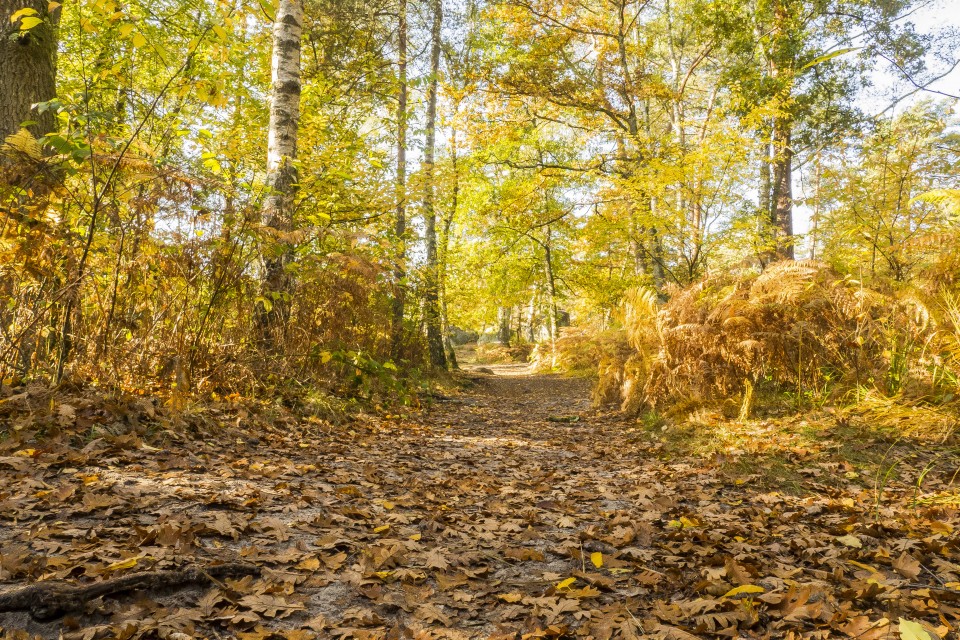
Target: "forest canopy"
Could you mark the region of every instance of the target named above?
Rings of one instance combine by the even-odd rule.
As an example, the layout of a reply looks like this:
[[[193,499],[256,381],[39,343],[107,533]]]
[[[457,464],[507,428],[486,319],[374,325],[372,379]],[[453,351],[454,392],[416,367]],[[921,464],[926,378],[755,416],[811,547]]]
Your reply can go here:
[[[0,339],[0,370],[3,380],[71,377],[109,386],[229,392],[296,383],[372,393],[414,372],[455,365],[452,338],[473,335],[521,347],[538,343],[541,360],[557,367],[556,342],[568,324],[591,333],[620,329],[630,297],[651,290],[662,303],[687,287],[722,273],[754,274],[781,260],[816,260],[836,274],[884,291],[924,281],[931,306],[950,280],[956,239],[958,136],[955,95],[940,89],[957,65],[957,32],[947,24],[921,30],[912,19],[938,9],[916,0],[737,0],[465,1],[244,0],[151,2],[4,0],[1,74],[3,150]]]

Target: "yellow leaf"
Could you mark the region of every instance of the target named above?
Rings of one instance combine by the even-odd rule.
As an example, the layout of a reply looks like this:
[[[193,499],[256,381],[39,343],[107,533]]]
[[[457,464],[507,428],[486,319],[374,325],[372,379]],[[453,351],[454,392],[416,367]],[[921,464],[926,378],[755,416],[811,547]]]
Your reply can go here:
[[[41,24],[44,21],[40,18],[31,16],[22,18],[20,24],[20,31],[27,31]]]
[[[851,534],[846,535],[838,537],[837,541],[847,546],[854,548],[862,548],[862,543],[859,538]]]
[[[296,565],[296,568],[301,569],[312,571],[318,570],[320,566],[320,562],[317,557],[313,556],[305,559]]]
[[[668,523],[669,527],[678,529],[691,528],[699,526],[699,522],[695,520],[690,519],[686,517],[682,517],[678,520],[673,520]]]
[[[510,603],[514,603],[518,602],[523,598],[522,594],[518,593],[507,593],[503,594],[496,594],[498,599],[504,602]]]
[[[137,48],[141,48],[147,44],[147,40],[141,33],[137,32],[132,36],[132,42],[133,46]]]
[[[755,585],[742,585],[734,588],[725,593],[723,597],[732,597],[744,594],[761,594],[765,592],[765,588]]]
[[[27,7],[14,12],[10,17],[11,24],[17,23],[15,22],[22,17],[29,16],[35,16],[39,14],[35,9]]]
[[[48,2],[48,13],[52,13],[61,6],[61,2]]]
[[[375,528],[374,531],[376,533],[381,533],[390,529],[390,525],[388,523],[387,525],[383,525]]]
[[[931,524],[931,528],[935,533],[952,534],[954,529],[953,526],[948,523],[937,521],[933,521]]]
[[[22,449],[17,451],[12,455],[22,457],[33,457],[37,451],[34,449]]]
[[[848,560],[848,563],[857,567],[863,569],[870,571],[873,573],[878,573],[879,571],[875,568],[867,564],[852,560]]]
[[[227,35],[226,31],[222,27],[218,25],[213,25],[212,29],[217,36],[223,41],[227,41]]]
[[[115,562],[111,564],[106,567],[106,571],[115,571],[132,568],[136,566],[138,561],[137,557],[133,557],[121,561]]]
[[[384,500],[383,502],[382,500],[382,505],[385,509],[390,510],[394,509],[396,505],[390,501]]]
[[[418,541],[422,538],[422,534],[418,533],[410,536],[409,537],[410,540],[414,541]]]
[[[560,582],[555,586],[556,590],[561,590],[569,588],[577,579],[572,577],[564,580]]]
[[[902,618],[899,619],[899,628],[901,640],[935,640],[935,637],[924,627],[919,623]]]
[[[593,552],[590,557],[591,561],[596,568],[602,568],[603,564],[603,557],[601,552]]]
[[[133,31],[135,27],[132,23],[127,23],[120,26],[118,30],[119,34],[121,38],[128,38]]]

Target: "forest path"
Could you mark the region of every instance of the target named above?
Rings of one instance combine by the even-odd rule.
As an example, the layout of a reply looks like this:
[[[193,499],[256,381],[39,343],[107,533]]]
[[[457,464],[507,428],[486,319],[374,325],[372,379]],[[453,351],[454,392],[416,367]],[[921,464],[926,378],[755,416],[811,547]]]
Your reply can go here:
[[[157,436],[148,444],[132,435],[30,445],[0,440],[0,590],[50,578],[85,584],[136,571],[240,561],[258,565],[262,575],[211,587],[150,592],[91,603],[83,613],[50,624],[31,621],[26,613],[0,613],[0,629],[26,629],[47,638],[159,637],[172,640],[202,637],[305,640],[312,638],[520,638],[691,638],[736,635],[741,628],[758,637],[782,637],[814,627],[872,640],[890,636],[898,614],[936,621],[935,591],[917,600],[907,581],[952,584],[960,570],[950,538],[956,515],[909,505],[910,485],[891,486],[879,501],[867,482],[857,480],[841,466],[796,454],[806,477],[803,495],[786,495],[727,473],[711,459],[670,459],[656,439],[634,422],[589,408],[589,381],[531,372],[511,364],[489,374],[467,373],[472,383],[460,393],[437,397],[426,410],[386,416],[364,415],[337,428],[321,422],[235,426],[208,408],[211,427],[204,434]],[[883,525],[862,518],[873,511],[883,516]],[[752,590],[724,598],[729,590],[745,585]],[[870,600],[880,587],[886,598]]]

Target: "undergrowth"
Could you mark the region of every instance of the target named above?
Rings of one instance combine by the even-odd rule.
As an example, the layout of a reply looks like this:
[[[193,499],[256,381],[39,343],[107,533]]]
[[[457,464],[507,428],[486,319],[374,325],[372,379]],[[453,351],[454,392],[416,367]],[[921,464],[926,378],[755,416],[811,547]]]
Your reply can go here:
[[[882,282],[867,284],[818,262],[778,262],[761,273],[714,275],[688,288],[674,290],[663,304],[652,290],[630,291],[623,303],[618,331],[570,334],[557,341],[558,361],[574,372],[592,360],[597,381],[594,397],[596,405],[615,404],[632,416],[655,409],[673,422],[683,422],[700,412],[713,412],[727,420],[741,421],[835,408],[857,415],[877,430],[947,442],[957,431],[960,370],[960,308],[956,294],[946,287],[900,286]]]

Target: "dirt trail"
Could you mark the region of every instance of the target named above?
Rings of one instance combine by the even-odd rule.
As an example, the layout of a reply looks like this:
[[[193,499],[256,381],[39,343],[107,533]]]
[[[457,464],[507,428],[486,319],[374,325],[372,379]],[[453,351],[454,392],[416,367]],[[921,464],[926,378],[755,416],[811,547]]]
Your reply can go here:
[[[960,569],[955,543],[937,543],[937,527],[883,503],[885,525],[858,524],[871,494],[854,483],[826,485],[831,468],[811,464],[811,495],[796,498],[750,485],[750,478],[729,478],[705,461],[671,461],[658,457],[658,447],[633,424],[589,408],[589,381],[534,374],[519,364],[493,367],[494,375],[473,373],[465,392],[437,398],[427,410],[402,417],[366,417],[339,429],[306,423],[255,435],[235,429],[226,438],[144,445],[133,439],[94,440],[81,450],[55,444],[24,449],[22,443],[0,443],[0,589],[50,578],[86,583],[134,571],[238,561],[258,564],[263,575],[218,586],[106,599],[59,623],[35,623],[24,613],[0,613],[0,629],[23,629],[47,637],[192,637],[291,638],[538,638],[691,638],[744,633],[752,637],[782,637],[816,628],[875,638],[869,628],[888,633],[897,615],[957,614],[948,604],[911,605],[904,570],[922,561],[946,584]],[[890,586],[885,600],[874,600],[881,576]],[[861,546],[836,541],[843,535],[856,537]],[[754,591],[722,597],[743,584]],[[874,555],[878,545],[888,549],[886,562]],[[900,535],[906,517],[916,533]],[[899,570],[890,563],[902,553]],[[875,573],[856,568],[871,563]]]

